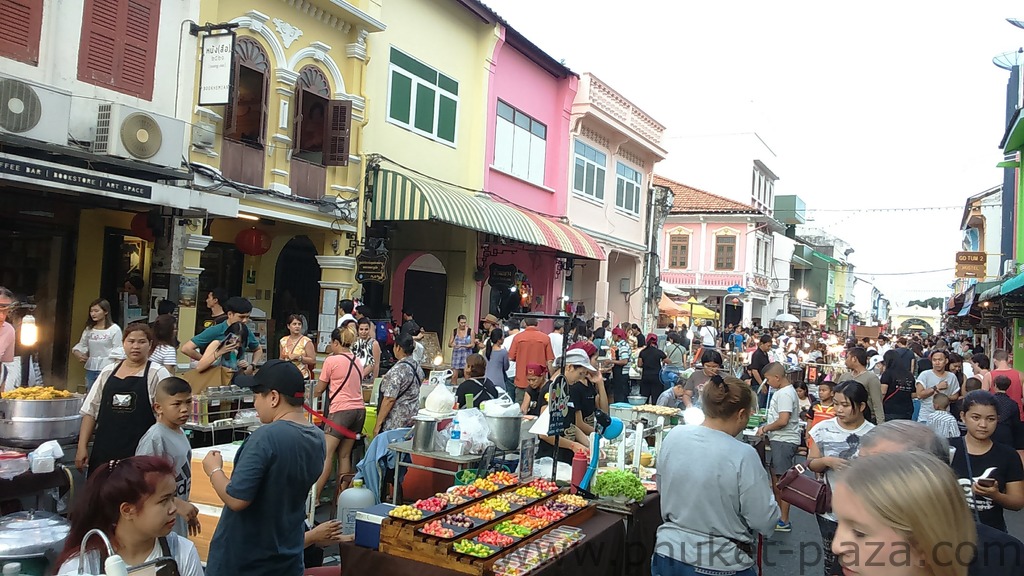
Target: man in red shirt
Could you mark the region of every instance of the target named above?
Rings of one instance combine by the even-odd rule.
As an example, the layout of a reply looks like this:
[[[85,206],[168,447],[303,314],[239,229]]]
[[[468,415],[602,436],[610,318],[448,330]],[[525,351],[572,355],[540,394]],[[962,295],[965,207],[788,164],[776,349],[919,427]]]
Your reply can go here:
[[[531,317],[525,319],[526,329],[516,335],[509,353],[510,360],[516,362],[516,372],[514,382],[516,389],[516,401],[521,404],[528,386],[527,369],[529,364],[540,364],[546,366],[550,366],[554,359],[554,355],[549,336],[537,329],[538,319]]]
[[[1022,405],[1022,396],[1024,396],[1024,388],[1022,384],[1021,372],[1013,368],[1012,362],[1012,358],[1008,352],[1004,350],[996,350],[993,354],[992,358],[993,362],[993,368],[988,374],[984,376],[982,383],[982,390],[995,391],[994,382],[996,377],[1001,376],[1007,376],[1011,382],[1010,387],[1006,392],[1007,396],[1014,400],[1019,407],[1022,418],[1024,418],[1024,405]]]

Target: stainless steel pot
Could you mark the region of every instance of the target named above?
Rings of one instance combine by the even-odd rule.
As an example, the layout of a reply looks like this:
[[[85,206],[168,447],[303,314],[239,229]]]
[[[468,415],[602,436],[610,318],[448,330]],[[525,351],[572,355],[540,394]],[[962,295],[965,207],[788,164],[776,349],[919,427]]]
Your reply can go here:
[[[74,442],[78,438],[82,418],[79,412],[84,402],[84,396],[75,393],[71,398],[48,400],[32,400],[6,399],[0,400],[0,445],[24,448],[34,448],[45,441],[54,440],[63,443]]]
[[[498,449],[505,450],[518,450],[520,446],[520,439],[522,427],[522,416],[484,416],[489,428],[488,439],[493,442]]]
[[[56,515],[39,511],[17,512],[0,518],[0,559],[10,560],[46,556],[52,560],[62,549],[70,530],[68,521]]]
[[[413,442],[412,447],[414,451],[427,452],[431,452],[435,451],[434,443],[437,430],[438,420],[424,415],[417,415],[413,420]]]

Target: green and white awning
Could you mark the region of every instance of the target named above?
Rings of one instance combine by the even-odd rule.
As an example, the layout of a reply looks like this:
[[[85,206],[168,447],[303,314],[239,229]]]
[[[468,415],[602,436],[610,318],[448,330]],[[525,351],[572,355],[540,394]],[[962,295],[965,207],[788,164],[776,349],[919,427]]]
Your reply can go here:
[[[410,175],[393,169],[379,169],[375,175],[374,198],[370,217],[375,221],[438,221],[533,245],[548,247],[562,253],[598,260],[605,259],[605,253],[592,237],[564,222],[557,221],[496,200],[489,195],[465,190],[423,177]]]

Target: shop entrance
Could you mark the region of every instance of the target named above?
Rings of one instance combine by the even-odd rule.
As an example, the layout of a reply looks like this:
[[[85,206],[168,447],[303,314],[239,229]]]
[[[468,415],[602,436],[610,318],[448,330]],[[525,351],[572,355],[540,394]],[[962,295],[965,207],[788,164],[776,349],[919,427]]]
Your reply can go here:
[[[443,329],[447,295],[447,275],[443,265],[434,255],[424,254],[417,258],[405,273],[405,286],[402,309],[412,311],[416,321],[424,331],[436,333],[440,336]]]
[[[315,333],[318,329],[318,319],[320,288],[320,268],[316,259],[317,251],[312,241],[307,236],[296,236],[289,241],[282,250],[276,265],[273,307],[268,330],[275,336],[268,340],[269,358],[278,358],[278,340],[287,333],[286,320],[290,314],[302,314],[307,320],[307,333]]]
[[[512,264],[504,265],[492,264],[488,270],[488,279],[483,289],[481,301],[481,316],[492,314],[502,319],[508,318],[513,314],[531,312],[533,305],[533,292],[529,277]]]

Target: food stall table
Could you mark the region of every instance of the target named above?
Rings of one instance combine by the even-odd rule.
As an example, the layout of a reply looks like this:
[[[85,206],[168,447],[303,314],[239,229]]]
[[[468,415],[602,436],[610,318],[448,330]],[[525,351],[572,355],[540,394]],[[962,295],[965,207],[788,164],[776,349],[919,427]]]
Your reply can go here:
[[[395,474],[395,478],[402,478],[401,471],[403,467],[417,469],[453,477],[462,470],[474,467],[480,461],[481,455],[477,454],[472,454],[460,456],[454,456],[442,451],[432,451],[428,452],[416,451],[412,449],[413,440],[394,443],[387,448],[398,453]],[[453,463],[458,467],[455,471],[415,463],[411,460],[413,456],[420,456],[440,461]],[[399,483],[395,482],[392,504],[398,505],[398,495]],[[410,455],[410,462],[403,462],[402,454]]]
[[[578,545],[571,548],[560,558],[532,572],[531,576],[554,576],[559,575],[576,576],[620,576],[623,572],[623,556],[625,548],[625,527],[621,516],[598,510],[588,519],[577,524],[586,536]],[[415,574],[419,576],[453,576],[460,573],[445,568],[389,555],[372,549],[360,547],[351,542],[345,542],[340,545],[344,574]]]

